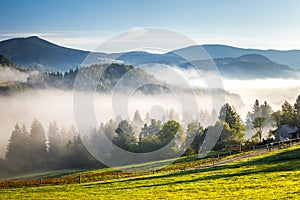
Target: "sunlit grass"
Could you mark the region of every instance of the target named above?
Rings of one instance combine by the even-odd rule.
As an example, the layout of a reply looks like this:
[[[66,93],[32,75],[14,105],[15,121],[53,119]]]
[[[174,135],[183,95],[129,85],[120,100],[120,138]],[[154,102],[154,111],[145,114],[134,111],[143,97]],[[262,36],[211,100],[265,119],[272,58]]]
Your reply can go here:
[[[286,198],[299,199],[300,193],[300,147],[296,146],[288,149],[277,150],[266,154],[248,158],[228,164],[210,168],[186,171],[181,171],[168,173],[158,172],[153,175],[148,175],[125,180],[113,180],[106,182],[95,182],[79,184],[73,184],[61,186],[49,186],[29,188],[9,189],[2,190],[0,194],[0,199],[7,199],[11,198],[16,199],[72,199],[76,198],[87,199],[95,198],[100,199],[195,199],[204,198],[211,199],[215,198],[230,199],[275,199]]]

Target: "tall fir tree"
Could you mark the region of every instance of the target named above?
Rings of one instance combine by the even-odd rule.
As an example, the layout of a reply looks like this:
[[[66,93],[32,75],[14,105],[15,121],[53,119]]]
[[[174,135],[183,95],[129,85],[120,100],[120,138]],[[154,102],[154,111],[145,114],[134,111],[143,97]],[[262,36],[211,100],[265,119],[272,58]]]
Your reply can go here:
[[[295,105],[294,103],[294,108],[295,118],[294,116],[295,120],[295,124],[299,127],[300,127],[300,95],[299,95],[296,100]]]
[[[144,122],[139,111],[137,110],[136,110],[133,117],[133,123],[138,127],[143,127],[144,123]]]
[[[29,150],[30,156],[31,154],[30,160],[34,168],[35,167],[41,169],[45,168],[47,165],[46,166],[47,156],[46,136],[44,129],[41,124],[37,119],[34,119],[31,125],[31,128],[29,136]]]
[[[25,125],[22,126],[22,128],[17,124],[16,124],[10,138],[9,143],[7,147],[6,160],[9,166],[10,170],[15,172],[22,171],[27,171],[30,167],[28,161],[29,156],[28,147],[28,142],[29,140],[27,131]]]
[[[63,141],[63,139],[58,127],[55,121],[51,123],[49,123],[48,134],[49,145],[48,146],[48,160],[50,165],[51,165],[52,169],[55,168],[61,168],[63,161],[63,157],[65,153],[65,144]]]
[[[137,146],[137,139],[136,134],[133,127],[132,126],[127,120],[122,120],[118,125],[117,129],[115,130],[116,134],[116,135],[113,139],[113,143],[115,144],[119,147],[125,150],[131,151],[135,151]]]

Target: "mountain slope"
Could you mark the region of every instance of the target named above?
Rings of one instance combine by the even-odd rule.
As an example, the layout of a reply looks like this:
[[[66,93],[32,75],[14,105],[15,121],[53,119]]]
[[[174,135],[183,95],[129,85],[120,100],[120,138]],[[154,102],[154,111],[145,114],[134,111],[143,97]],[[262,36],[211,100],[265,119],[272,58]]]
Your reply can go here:
[[[90,52],[84,51],[67,48],[59,46],[37,37],[33,36],[34,37],[22,38],[17,38],[4,41],[0,42],[0,54],[2,54],[10,60],[15,63],[19,65],[28,66],[38,66],[44,68],[53,68],[64,71],[69,69],[75,66],[79,66]]]
[[[13,66],[14,64],[8,59],[2,55],[0,53],[0,65],[3,66]]]

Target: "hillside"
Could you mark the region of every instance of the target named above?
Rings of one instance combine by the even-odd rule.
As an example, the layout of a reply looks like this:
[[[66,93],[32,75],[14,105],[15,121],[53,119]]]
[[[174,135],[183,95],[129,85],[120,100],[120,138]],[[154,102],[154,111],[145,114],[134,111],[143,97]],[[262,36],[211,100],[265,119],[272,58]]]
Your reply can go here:
[[[81,89],[86,90],[89,85],[97,85],[97,91],[102,92],[108,92],[113,90],[117,83],[118,83],[120,88],[121,86],[125,92],[125,88],[131,88],[136,85],[140,85],[144,81],[152,82],[152,85],[146,85],[138,89],[146,93],[151,93],[163,91],[165,90],[159,85],[160,81],[153,76],[148,74],[144,71],[142,69],[136,68],[130,65],[118,64],[113,64],[103,65],[97,64],[99,65],[93,65],[88,67],[82,68],[80,73],[84,75],[85,79],[77,83],[83,88]],[[9,94],[15,92],[26,90],[39,89],[44,89],[53,88],[67,90],[73,90],[75,80],[79,70],[75,69],[76,70],[71,70],[65,73],[55,72],[43,72],[27,74],[25,78],[22,83],[18,82],[18,79],[14,80],[10,84],[0,85],[0,94]],[[126,74],[128,76],[128,80],[118,82],[122,76]],[[7,72],[3,77],[8,76]],[[93,91],[96,88],[92,88]],[[103,72],[104,68],[106,70]],[[15,71],[22,73],[16,70]],[[1,73],[0,76],[1,79]]]
[[[0,66],[13,66],[14,64],[8,59],[7,58],[0,54]]]
[[[53,68],[64,71],[69,70],[69,69],[80,65],[89,53],[90,52],[67,48],[59,46],[37,37],[33,36],[34,37],[22,38],[16,38],[7,40],[0,42],[0,53],[16,64],[28,67],[33,66],[43,68],[41,69]]]
[[[89,182],[81,184],[74,184],[58,186],[43,186],[31,188],[9,189],[5,189],[1,191],[0,197],[4,199],[16,199],[20,197],[30,199],[47,199],[51,198],[62,199],[87,198],[114,199],[118,199],[121,193],[124,199],[199,199],[213,199],[217,198],[228,199],[287,199],[285,198],[297,199],[299,191],[299,179],[297,178],[300,174],[299,167],[300,169],[300,145],[289,148],[277,150],[263,154],[219,166],[208,168],[166,172],[158,172],[157,173],[134,178],[115,179],[110,181]],[[172,164],[175,170],[177,165],[179,169],[181,162]],[[90,171],[91,175],[97,173],[96,171]],[[183,162],[189,162],[187,158]],[[87,174],[90,172],[82,172]]]

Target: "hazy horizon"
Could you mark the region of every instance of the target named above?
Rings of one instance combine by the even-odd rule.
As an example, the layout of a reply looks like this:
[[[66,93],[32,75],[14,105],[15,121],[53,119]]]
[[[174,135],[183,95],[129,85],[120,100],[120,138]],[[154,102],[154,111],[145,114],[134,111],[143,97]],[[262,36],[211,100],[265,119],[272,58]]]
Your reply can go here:
[[[221,0],[205,1],[206,2],[193,0],[188,1],[183,4],[179,0],[171,1],[160,1],[156,0],[147,2],[143,2],[134,0],[130,2],[117,0],[113,1],[94,1],[83,3],[79,1],[72,1],[68,0],[62,1],[57,0],[45,2],[41,2],[36,0],[30,0],[25,2],[7,1],[0,9],[1,13],[7,20],[2,20],[2,24],[0,34],[0,40],[7,38],[32,35],[37,35],[64,46],[88,50],[93,50],[97,47],[104,41],[122,32],[136,28],[147,27],[153,27],[169,29],[179,32],[193,39],[199,44],[223,44],[246,48],[271,49],[278,49],[283,50],[300,48],[300,29],[298,25],[298,20],[300,16],[298,10],[300,2],[295,0],[279,1],[275,3],[271,1],[265,1],[253,0],[251,4],[240,1],[235,1],[225,2]],[[111,10],[117,10],[112,17]],[[130,11],[135,10],[134,14]]]

